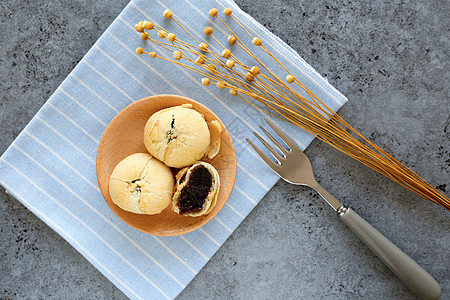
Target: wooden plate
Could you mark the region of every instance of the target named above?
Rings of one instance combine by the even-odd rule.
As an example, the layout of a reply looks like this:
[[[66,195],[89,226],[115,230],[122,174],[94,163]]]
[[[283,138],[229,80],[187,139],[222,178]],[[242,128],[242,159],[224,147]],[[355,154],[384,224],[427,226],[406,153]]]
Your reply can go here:
[[[128,225],[136,229],[149,234],[161,236],[171,236],[184,234],[197,229],[209,221],[222,209],[231,193],[234,184],[236,173],[236,157],[233,143],[229,134],[221,120],[210,110],[205,106],[195,101],[185,97],[174,95],[157,95],[142,99],[130,105],[120,112],[111,122],[106,129],[100,142],[97,154],[96,168],[98,181],[101,192],[108,205],[117,216]],[[203,160],[210,163],[218,170],[220,178],[220,188],[216,206],[208,215],[200,217],[191,217],[181,216],[173,212],[170,205],[162,213],[155,215],[144,215],[132,213],[121,209],[112,202],[109,192],[109,184],[110,176],[115,166],[124,158],[134,153],[147,152],[143,140],[144,127],[147,121],[152,114],[162,109],[174,106],[178,106],[187,103],[192,104],[194,109],[204,115],[206,121],[218,120],[221,124],[223,129],[221,136],[221,146],[219,154],[211,160],[205,159]],[[175,174],[177,170],[173,170]]]

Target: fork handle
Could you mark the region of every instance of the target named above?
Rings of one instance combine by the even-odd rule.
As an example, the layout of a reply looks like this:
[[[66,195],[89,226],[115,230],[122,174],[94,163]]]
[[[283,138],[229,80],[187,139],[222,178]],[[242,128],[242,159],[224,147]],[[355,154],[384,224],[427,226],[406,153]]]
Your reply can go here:
[[[353,232],[357,234],[360,238],[386,265],[418,296],[423,299],[438,299],[441,295],[441,288],[434,278],[402,251],[379,232],[355,212],[351,209],[342,207],[339,212],[340,217]]]

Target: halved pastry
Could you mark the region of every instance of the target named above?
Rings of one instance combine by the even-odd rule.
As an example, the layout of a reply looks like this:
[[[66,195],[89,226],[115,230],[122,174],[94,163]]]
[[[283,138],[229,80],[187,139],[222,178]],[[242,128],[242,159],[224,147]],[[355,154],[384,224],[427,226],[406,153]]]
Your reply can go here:
[[[173,193],[174,179],[171,170],[164,164],[147,153],[135,153],[125,158],[116,166],[111,174],[109,188],[111,198],[114,203],[124,210],[139,214],[157,214],[164,210],[171,202]]]
[[[219,175],[216,169],[211,164],[204,162],[197,162],[191,166],[182,169],[176,176],[175,192],[172,201],[172,210],[180,215],[196,217],[208,214],[213,209],[216,204],[220,186]]]

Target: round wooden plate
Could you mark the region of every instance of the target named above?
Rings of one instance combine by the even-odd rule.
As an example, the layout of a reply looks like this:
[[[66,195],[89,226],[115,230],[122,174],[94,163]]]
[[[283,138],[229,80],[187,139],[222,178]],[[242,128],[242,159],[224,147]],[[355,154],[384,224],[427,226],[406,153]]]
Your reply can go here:
[[[128,225],[136,229],[149,234],[161,236],[171,236],[185,234],[201,227],[213,218],[224,206],[233,188],[236,174],[236,156],[234,146],[230,136],[222,121],[210,110],[205,106],[191,99],[175,95],[156,95],[139,100],[125,108],[113,119],[104,132],[98,148],[96,165],[97,177],[101,192],[108,205],[117,216]],[[220,188],[217,203],[213,210],[206,216],[196,217],[181,216],[173,212],[170,205],[162,213],[155,215],[136,214],[123,210],[112,202],[109,192],[109,184],[110,176],[115,166],[124,158],[134,153],[142,152],[147,153],[143,140],[144,127],[147,121],[152,114],[162,109],[187,103],[192,104],[194,109],[204,115],[206,121],[218,120],[222,126],[223,130],[221,134],[221,146],[219,154],[211,160],[207,159],[202,159],[212,164],[218,171],[220,178]],[[175,174],[179,170],[173,170]]]

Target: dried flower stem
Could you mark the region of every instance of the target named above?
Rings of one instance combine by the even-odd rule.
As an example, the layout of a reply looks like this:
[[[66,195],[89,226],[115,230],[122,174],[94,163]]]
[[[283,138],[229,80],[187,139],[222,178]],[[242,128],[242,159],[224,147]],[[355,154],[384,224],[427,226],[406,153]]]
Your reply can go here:
[[[136,24],[136,30],[141,33],[142,38],[173,54],[174,60],[158,55],[154,52],[147,53],[140,47],[136,50],[138,54],[148,54],[153,58],[159,58],[194,72],[202,76],[202,84],[215,86],[229,89],[230,93],[245,102],[271,115],[285,120],[309,132],[321,140],[372,169],[384,175],[419,196],[450,210],[450,199],[440,192],[411,170],[363,136],[324,103],[291,73],[262,42],[259,38],[252,35],[232,14],[232,10],[228,8],[224,12],[225,16],[232,20],[249,35],[252,40],[253,45],[260,48],[288,74],[284,81],[271,71],[261,59],[257,57],[243,41],[218,14],[218,9],[213,9],[209,12],[210,16],[219,20],[230,33],[228,40],[229,44],[234,44],[253,59],[262,69],[266,74],[262,74],[258,66],[249,67],[245,64],[220,42],[214,35],[211,27],[205,28],[204,32],[223,50],[222,54],[214,52],[207,43],[198,40],[175,19],[169,10],[164,11],[164,15],[167,19],[171,19],[199,45],[197,46],[181,40],[173,34],[161,27],[145,21]],[[155,30],[158,34],[159,38],[168,39],[170,43],[164,42],[151,38],[146,30]],[[291,84],[299,88],[308,96],[303,96],[292,89]]]

